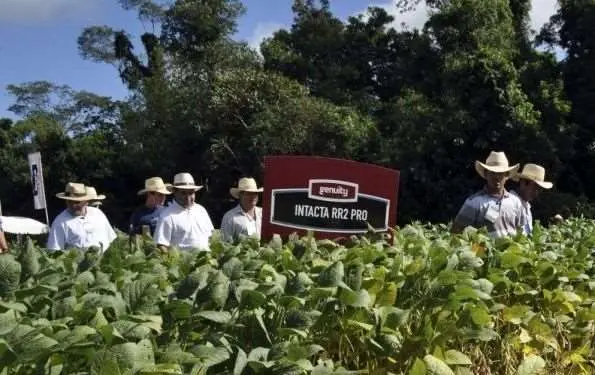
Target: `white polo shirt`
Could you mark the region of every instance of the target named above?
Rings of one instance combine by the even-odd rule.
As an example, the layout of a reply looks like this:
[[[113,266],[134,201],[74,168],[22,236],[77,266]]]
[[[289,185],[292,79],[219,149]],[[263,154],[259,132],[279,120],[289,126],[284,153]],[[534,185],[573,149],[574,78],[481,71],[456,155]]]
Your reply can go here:
[[[61,212],[53,221],[50,229],[47,244],[48,250],[64,250],[70,248],[87,248],[93,246],[100,247],[104,252],[117,237],[115,232],[104,213],[98,208],[87,206],[85,216],[74,216],[66,209]]]
[[[214,229],[214,227],[208,213],[204,207],[196,203],[188,208],[184,208],[174,200],[163,210],[157,223],[153,238],[158,245],[171,246],[177,247],[182,250],[199,249],[206,251],[210,251],[209,246],[209,239]]]
[[[239,204],[227,212],[226,212],[222,219],[221,227],[221,231],[225,240],[229,242],[234,242],[238,240],[240,235],[253,236],[260,239],[261,234],[262,216],[262,207],[255,207],[255,218],[245,213]]]

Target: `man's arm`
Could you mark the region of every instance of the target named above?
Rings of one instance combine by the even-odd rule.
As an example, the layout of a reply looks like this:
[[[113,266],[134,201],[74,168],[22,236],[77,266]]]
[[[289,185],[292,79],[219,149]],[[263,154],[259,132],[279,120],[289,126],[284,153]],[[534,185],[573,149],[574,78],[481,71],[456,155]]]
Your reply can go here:
[[[451,233],[455,234],[460,233],[468,226],[476,226],[477,222],[478,207],[476,207],[470,199],[467,199],[461,208],[453,221],[451,228]]]
[[[65,237],[64,232],[61,225],[52,225],[50,229],[47,244],[46,246],[48,250],[63,250],[65,246]]]
[[[8,252],[8,244],[5,237],[4,232],[3,232],[0,227],[0,253]]]
[[[157,223],[153,237],[153,239],[157,245],[158,248],[162,251],[167,251],[171,244],[172,226],[169,217],[160,216]]]
[[[234,240],[234,230],[233,223],[231,215],[230,215],[226,213],[223,218],[221,224],[221,226],[220,231],[221,229],[222,238],[224,241],[232,243]]]

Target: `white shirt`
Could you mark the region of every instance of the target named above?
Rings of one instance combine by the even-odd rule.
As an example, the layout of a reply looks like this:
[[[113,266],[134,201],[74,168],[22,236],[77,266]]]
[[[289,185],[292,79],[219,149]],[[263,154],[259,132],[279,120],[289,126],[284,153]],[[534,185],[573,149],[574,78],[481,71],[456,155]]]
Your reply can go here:
[[[117,237],[115,232],[104,213],[98,208],[87,206],[85,216],[74,216],[66,209],[61,212],[53,221],[50,229],[47,244],[48,250],[64,250],[70,248],[87,248],[93,246],[100,247],[104,252]]]
[[[185,208],[180,205],[176,201],[172,201],[162,212],[157,223],[153,238],[158,245],[171,246],[177,247],[182,250],[195,248],[207,251],[210,251],[209,246],[209,239],[214,229],[214,227],[208,213],[204,207],[195,203],[190,208]]]
[[[234,242],[239,240],[240,235],[249,236],[254,236],[259,239],[261,235],[262,213],[262,207],[255,207],[254,214],[255,212],[255,218],[243,211],[243,210],[239,204],[227,212],[226,212],[222,219],[221,230],[224,240],[230,242]]]

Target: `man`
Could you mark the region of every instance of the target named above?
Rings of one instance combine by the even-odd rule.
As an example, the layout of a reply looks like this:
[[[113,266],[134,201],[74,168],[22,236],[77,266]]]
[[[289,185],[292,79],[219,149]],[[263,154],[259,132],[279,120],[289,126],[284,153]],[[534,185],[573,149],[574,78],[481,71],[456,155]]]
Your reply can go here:
[[[529,163],[524,166],[521,173],[515,173],[512,179],[519,182],[518,191],[511,192],[521,199],[524,214],[526,218],[526,222],[523,228],[524,234],[531,234],[533,227],[533,219],[531,207],[531,202],[537,198],[542,188],[543,189],[550,189],[554,186],[552,182],[545,181],[545,169],[540,165]]]
[[[2,226],[2,218],[0,215],[0,254],[7,252],[8,252],[8,244],[6,240]]]
[[[164,183],[163,179],[159,177],[152,177],[145,180],[145,187],[137,192],[137,195],[145,195],[145,202],[143,206],[137,208],[130,217],[129,230],[129,235],[139,235],[143,233],[143,227],[152,236],[154,235],[156,226],[160,215],[164,208],[166,196],[172,193],[167,189],[168,185]]]
[[[251,178],[243,178],[238,181],[238,186],[230,188],[230,195],[240,201],[238,205],[225,213],[222,220],[221,229],[224,240],[229,242],[236,243],[240,240],[241,236],[254,236],[259,239],[261,234],[262,212],[262,208],[257,206],[259,196],[258,194],[264,190],[262,188],[258,188],[255,179]]]
[[[209,240],[214,228],[211,220],[205,208],[195,202],[195,193],[204,187],[201,185],[196,185],[192,176],[188,173],[179,173],[174,176],[173,185],[169,188],[173,193],[173,200],[170,205],[164,208],[158,220],[153,238],[162,251],[166,251],[171,246],[176,247],[182,250],[199,249],[205,251],[210,251],[209,246]]]
[[[90,197],[89,203],[89,207],[90,206],[98,208],[102,205],[102,200],[106,199],[105,195],[97,195],[96,189],[93,187],[87,186],[87,191]]]
[[[66,185],[65,192],[59,193],[55,197],[66,201],[66,209],[61,212],[53,221],[50,229],[47,244],[48,250],[64,250],[70,248],[80,248],[99,247],[104,251],[108,249],[117,236],[106,216],[102,211],[94,207],[88,206],[89,201],[94,198],[89,192],[84,184],[71,182]]]
[[[525,223],[521,201],[517,196],[510,193],[505,189],[505,184],[508,178],[519,169],[519,164],[510,167],[505,153],[492,151],[484,164],[476,160],[475,167],[478,174],[487,182],[482,190],[467,198],[454,220],[451,230],[452,233],[461,233],[465,227],[470,226],[478,228],[486,226],[491,237],[499,237],[516,234],[518,229],[522,228]]]

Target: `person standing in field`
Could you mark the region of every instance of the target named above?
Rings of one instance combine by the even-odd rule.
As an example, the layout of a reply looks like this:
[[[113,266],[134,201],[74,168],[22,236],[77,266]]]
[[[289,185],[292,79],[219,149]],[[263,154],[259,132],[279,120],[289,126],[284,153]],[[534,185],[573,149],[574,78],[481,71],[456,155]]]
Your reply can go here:
[[[7,252],[8,252],[8,244],[3,230],[2,223],[2,217],[0,217],[0,254]]]
[[[486,226],[490,237],[499,237],[517,234],[518,230],[523,228],[526,221],[521,201],[518,196],[506,191],[505,184],[512,174],[518,170],[519,164],[510,166],[505,153],[492,151],[484,163],[475,160],[475,168],[477,172],[486,182],[484,188],[466,199],[455,218],[451,228],[451,233],[461,233],[465,227],[470,226],[477,228]]]
[[[209,215],[205,208],[199,204],[195,203],[195,193],[204,187],[201,185],[196,185],[191,174],[187,173],[179,173],[174,176],[173,185],[169,188],[173,193],[173,199],[170,205],[164,208],[158,220],[153,238],[157,245],[162,251],[166,251],[170,247],[176,247],[182,250],[198,249],[204,251],[210,251],[209,246],[209,240],[214,228]]]
[[[164,208],[166,196],[172,194],[168,189],[169,184],[165,184],[161,177],[152,177],[145,180],[145,187],[137,192],[137,195],[145,195],[145,203],[133,212],[130,218],[129,227],[129,233],[131,236],[135,235],[139,235],[143,233],[143,226],[146,232],[152,236],[154,235],[157,223],[160,215]]]
[[[237,187],[230,188],[230,194],[239,201],[237,206],[226,212],[222,219],[221,230],[224,240],[232,243],[236,243],[244,236],[253,236],[260,239],[261,235],[262,215],[262,208],[257,206],[259,195],[263,190],[262,186],[259,188],[254,178],[247,177],[239,180]]]
[[[90,192],[84,184],[71,182],[66,185],[65,191],[56,195],[56,197],[66,202],[66,207],[54,220],[51,225],[48,238],[47,245],[48,250],[64,250],[70,248],[81,248],[98,247],[105,251],[117,237],[116,233],[104,213],[100,210],[94,207],[90,207],[88,204],[90,200],[97,197],[88,193]]]
[[[526,222],[523,228],[523,232],[526,234],[531,234],[533,227],[533,219],[531,207],[531,203],[538,197],[542,189],[550,189],[553,187],[553,183],[545,180],[545,170],[542,166],[531,163],[525,165],[520,173],[515,173],[512,179],[519,183],[517,191],[512,191],[512,193],[518,196],[521,200]]]

